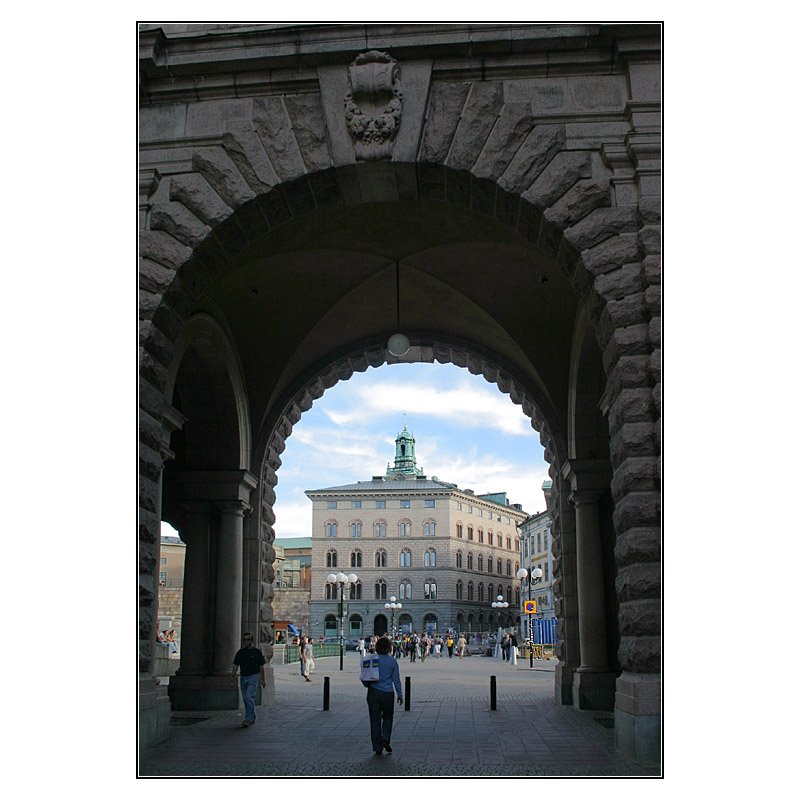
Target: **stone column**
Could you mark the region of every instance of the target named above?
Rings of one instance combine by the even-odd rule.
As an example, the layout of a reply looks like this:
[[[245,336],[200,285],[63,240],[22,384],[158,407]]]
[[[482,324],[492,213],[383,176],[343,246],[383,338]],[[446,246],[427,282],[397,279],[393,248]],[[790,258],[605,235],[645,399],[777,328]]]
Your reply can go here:
[[[208,612],[210,563],[211,505],[202,503],[186,505],[186,525],[180,536],[187,544],[184,567],[184,580],[182,614],[181,653],[179,675],[204,675],[209,667]]]
[[[255,477],[245,470],[183,472],[180,477],[189,513],[187,550],[185,569],[184,615],[181,649],[188,654],[178,673],[169,682],[169,695],[173,710],[214,710],[235,709],[239,707],[238,681],[232,676],[233,656],[240,646],[242,610],[243,514],[249,507],[250,493],[257,484]]]
[[[578,612],[578,627],[580,646],[580,665],[574,674],[573,703],[576,708],[611,710],[614,706],[615,674],[609,665],[606,623],[606,611],[599,506],[600,499],[607,489],[609,477],[608,463],[603,461],[573,459],[563,469],[564,477],[570,481],[572,488],[569,498],[575,509]]]
[[[220,522],[218,540],[216,581],[215,627],[213,661],[213,674],[227,675],[231,672],[233,655],[241,646],[242,596],[243,519],[246,506],[242,502],[232,501],[219,504],[220,512]]]

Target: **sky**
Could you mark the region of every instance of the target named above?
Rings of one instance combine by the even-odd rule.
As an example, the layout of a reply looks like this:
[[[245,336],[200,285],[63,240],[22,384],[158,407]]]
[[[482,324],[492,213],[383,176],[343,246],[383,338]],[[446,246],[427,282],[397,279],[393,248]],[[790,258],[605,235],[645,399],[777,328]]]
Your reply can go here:
[[[312,507],[304,491],[366,480],[385,473],[387,462],[394,463],[394,440],[405,424],[415,437],[417,464],[428,478],[435,477],[481,494],[506,491],[509,502],[522,504],[523,510],[531,514],[546,509],[541,485],[549,476],[539,436],[520,407],[494,385],[462,368],[449,364],[391,364],[358,373],[328,389],[294,426],[283,454],[276,489],[276,537],[287,538],[311,536]],[[161,534],[175,534],[165,523]]]

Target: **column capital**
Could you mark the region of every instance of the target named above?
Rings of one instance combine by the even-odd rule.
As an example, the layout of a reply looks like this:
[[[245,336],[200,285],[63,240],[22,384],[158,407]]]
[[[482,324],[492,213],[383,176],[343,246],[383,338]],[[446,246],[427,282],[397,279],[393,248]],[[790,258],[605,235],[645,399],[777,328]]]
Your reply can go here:
[[[258,485],[258,480],[255,475],[247,470],[209,470],[205,471],[181,471],[177,476],[183,488],[186,501],[210,502],[216,504],[233,501],[248,505],[251,493]]]
[[[612,475],[609,461],[605,459],[570,459],[564,463],[561,471],[562,475],[569,485],[573,494],[577,492],[597,492],[601,494],[609,488]]]

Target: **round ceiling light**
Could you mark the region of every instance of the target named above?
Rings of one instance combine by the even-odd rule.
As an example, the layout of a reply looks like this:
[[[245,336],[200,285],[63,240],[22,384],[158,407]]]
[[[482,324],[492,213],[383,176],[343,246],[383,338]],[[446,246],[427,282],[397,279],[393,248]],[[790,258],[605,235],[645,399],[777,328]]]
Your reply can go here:
[[[407,354],[410,348],[410,343],[408,338],[402,333],[396,333],[389,338],[388,343],[388,349],[391,354],[397,357],[403,356]]]

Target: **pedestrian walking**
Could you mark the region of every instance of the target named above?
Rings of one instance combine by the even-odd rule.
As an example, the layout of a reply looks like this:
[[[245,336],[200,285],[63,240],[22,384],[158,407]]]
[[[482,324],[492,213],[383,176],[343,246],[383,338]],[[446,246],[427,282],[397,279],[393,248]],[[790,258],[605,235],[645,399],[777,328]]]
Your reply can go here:
[[[379,658],[379,679],[373,682],[361,681],[367,688],[367,700],[370,723],[370,732],[373,751],[376,755],[381,755],[384,749],[388,754],[392,752],[391,742],[394,708],[394,697],[396,692],[398,705],[402,704],[403,700],[399,668],[397,660],[390,655],[391,641],[387,638],[380,638],[376,644],[376,652]]]
[[[454,645],[455,643],[453,639],[452,634],[448,634],[446,642],[448,653],[448,657],[452,659]]]
[[[461,634],[458,640],[457,645],[457,653],[459,658],[463,658],[466,648],[466,640],[463,634]]]
[[[315,663],[313,655],[313,638],[309,637],[304,649],[306,668],[306,680],[310,683],[310,674],[315,670]]]
[[[263,689],[266,685],[264,666],[266,662],[265,658],[260,649],[255,647],[253,634],[248,632],[243,635],[243,647],[236,652],[233,662],[233,675],[235,676],[238,670],[240,677],[240,688],[245,708],[245,715],[241,727],[246,728],[252,726],[255,722],[255,703],[257,688],[259,681]]]
[[[508,633],[504,634],[501,642],[502,658],[505,661],[509,660],[509,653],[510,641]]]
[[[305,678],[306,681],[311,682],[307,672],[306,653],[306,646],[308,642],[307,637],[302,636],[298,646],[299,650],[300,668],[300,675]]]

